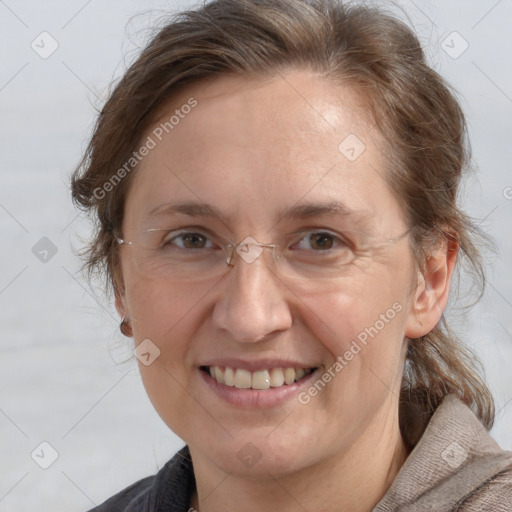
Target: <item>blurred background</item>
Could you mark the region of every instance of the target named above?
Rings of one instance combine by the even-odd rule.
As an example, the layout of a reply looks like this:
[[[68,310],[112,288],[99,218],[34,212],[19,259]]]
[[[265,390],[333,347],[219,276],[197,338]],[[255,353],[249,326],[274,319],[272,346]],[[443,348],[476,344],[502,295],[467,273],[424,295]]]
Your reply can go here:
[[[124,72],[162,16],[196,5],[191,1],[77,0],[0,0],[0,225],[2,234],[0,276],[0,511],[22,512],[36,510],[58,512],[85,511],[142,477],[155,473],[183,444],[161,421],[144,393],[129,341],[118,332],[119,317],[99,288],[90,286],[79,272],[80,263],[73,250],[81,247],[80,237],[88,237],[89,223],[71,205],[68,181],[85,147],[98,109],[103,104],[110,83]],[[512,62],[509,55],[512,47],[512,3],[499,0],[446,0],[442,2],[405,0],[395,3],[400,17],[407,16],[425,47],[432,65],[457,89],[470,126],[476,172],[466,183],[463,195],[466,209],[497,242],[499,254],[488,258],[488,288],[482,301],[464,318],[453,312],[455,328],[481,357],[497,406],[496,424],[491,434],[506,449],[512,450],[512,240],[510,228],[512,217]]]

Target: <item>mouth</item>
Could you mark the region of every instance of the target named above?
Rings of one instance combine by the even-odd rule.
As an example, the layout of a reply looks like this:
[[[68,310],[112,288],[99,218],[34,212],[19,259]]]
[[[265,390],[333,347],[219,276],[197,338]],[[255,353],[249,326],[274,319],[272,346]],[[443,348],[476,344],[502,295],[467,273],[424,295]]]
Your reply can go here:
[[[219,384],[240,389],[268,390],[278,388],[285,388],[304,379],[316,370],[316,367],[308,368],[297,368],[289,367],[261,369],[254,371],[250,371],[246,369],[223,366],[201,366],[200,370],[206,373]]]

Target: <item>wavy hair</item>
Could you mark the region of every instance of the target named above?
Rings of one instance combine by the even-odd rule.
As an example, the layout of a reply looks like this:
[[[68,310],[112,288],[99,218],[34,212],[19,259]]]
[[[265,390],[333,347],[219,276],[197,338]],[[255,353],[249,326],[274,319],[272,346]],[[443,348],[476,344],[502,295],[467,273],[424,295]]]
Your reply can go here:
[[[427,63],[422,47],[412,30],[395,16],[377,8],[344,3],[337,0],[214,0],[198,8],[175,15],[152,39],[114,88],[99,115],[87,150],[72,178],[72,196],[76,205],[90,213],[95,222],[94,236],[83,254],[89,275],[97,274],[104,278],[109,289],[119,290],[120,284],[118,247],[113,232],[121,226],[125,198],[136,170],[121,181],[107,194],[96,193],[131,156],[160,109],[179,88],[198,80],[232,73],[249,76],[274,75],[292,68],[310,70],[332,81],[356,87],[386,143],[389,166],[385,177],[401,204],[414,233],[413,250],[420,270],[429,243],[456,236],[459,247],[458,267],[464,263],[482,293],[485,281],[481,256],[476,242],[478,231],[458,205],[457,199],[461,178],[469,168],[470,154],[464,115],[452,89]],[[489,390],[480,376],[481,364],[450,330],[444,317],[437,327],[422,338],[409,340],[400,400],[400,427],[405,440],[411,447],[417,442],[431,414],[447,394],[454,393],[474,411],[486,428],[491,428],[494,417],[494,404]]]

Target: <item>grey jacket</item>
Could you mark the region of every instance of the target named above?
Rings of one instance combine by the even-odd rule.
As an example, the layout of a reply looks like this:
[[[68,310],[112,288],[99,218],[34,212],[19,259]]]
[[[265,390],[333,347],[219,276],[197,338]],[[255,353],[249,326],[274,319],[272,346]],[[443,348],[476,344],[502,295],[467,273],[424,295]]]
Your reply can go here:
[[[512,512],[512,452],[502,451],[470,409],[454,395],[448,395],[434,413],[425,431],[402,467],[391,486],[372,512]],[[188,448],[184,447],[154,476],[143,479],[117,494],[90,512],[188,512],[191,496],[195,488],[193,469]]]

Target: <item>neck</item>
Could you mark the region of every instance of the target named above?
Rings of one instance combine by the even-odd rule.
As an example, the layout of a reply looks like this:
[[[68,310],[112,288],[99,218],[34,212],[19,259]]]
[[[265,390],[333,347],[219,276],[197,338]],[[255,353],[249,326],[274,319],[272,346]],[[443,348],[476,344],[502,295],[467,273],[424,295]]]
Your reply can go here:
[[[226,473],[212,463],[210,459],[191,449],[197,486],[197,490],[190,505],[199,512],[218,512],[242,508],[247,512],[260,512],[264,510],[280,510],[280,512],[292,512],[310,510],[321,512],[348,510],[355,512],[366,512],[373,509],[388,489],[407,457],[407,452],[398,427],[398,414],[393,418],[388,418],[378,424],[372,425],[343,453],[335,453],[329,458],[292,474],[275,477],[267,473],[259,479],[249,479]]]

